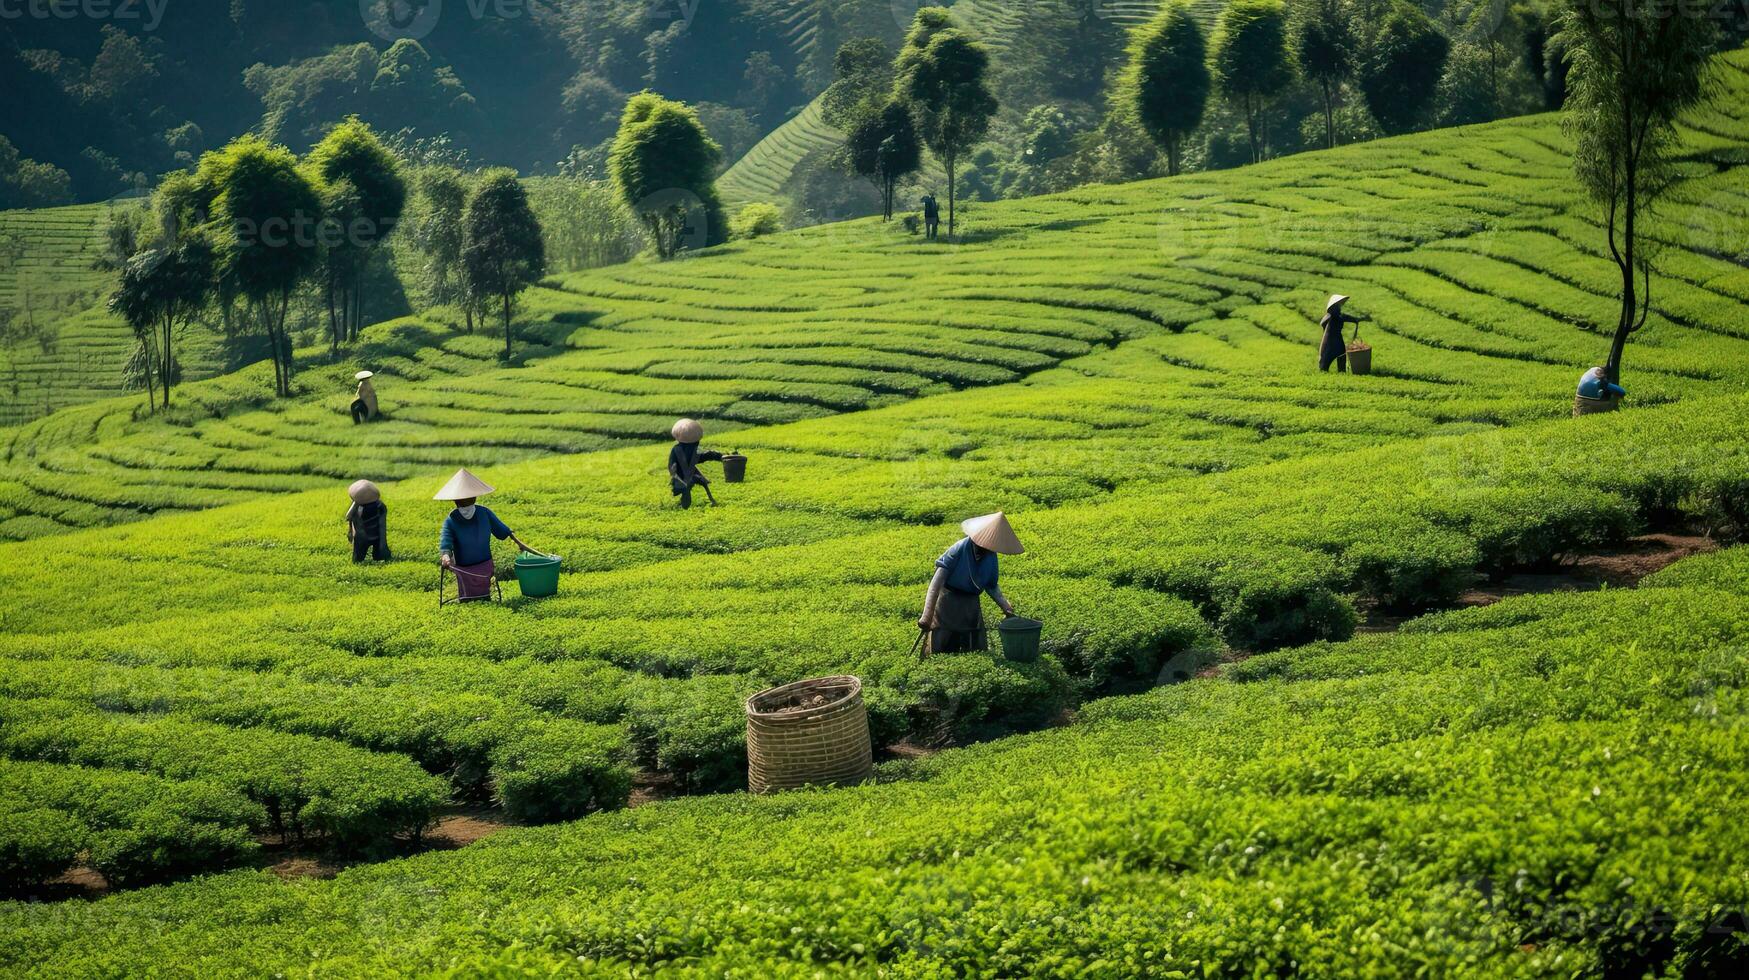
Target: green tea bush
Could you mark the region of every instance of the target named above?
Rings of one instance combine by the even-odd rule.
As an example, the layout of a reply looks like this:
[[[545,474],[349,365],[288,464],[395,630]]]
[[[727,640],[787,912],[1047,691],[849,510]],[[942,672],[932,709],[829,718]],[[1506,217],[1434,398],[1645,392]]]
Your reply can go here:
[[[8,809],[0,823],[0,884],[0,891],[11,892],[58,876],[72,867],[85,847],[86,827],[80,817],[62,810],[52,809],[38,805],[25,809]]]

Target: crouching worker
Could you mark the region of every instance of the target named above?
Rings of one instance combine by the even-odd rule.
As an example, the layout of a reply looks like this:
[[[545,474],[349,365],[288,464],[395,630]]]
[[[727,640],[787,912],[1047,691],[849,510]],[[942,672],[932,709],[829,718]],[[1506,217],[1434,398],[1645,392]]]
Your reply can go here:
[[[386,539],[386,504],[381,502],[379,488],[371,481],[361,479],[350,485],[348,493],[353,503],[346,514],[347,531],[352,547],[352,559],[355,563],[364,561],[368,553],[374,561],[387,561],[390,557]]]
[[[697,485],[703,488],[707,497],[714,506],[716,502],[711,492],[709,481],[702,475],[697,464],[702,461],[721,461],[724,454],[714,451],[700,451],[699,444],[703,434],[702,424],[690,419],[681,419],[675,423],[671,431],[675,444],[670,451],[668,463],[672,494],[678,498],[682,510],[692,506],[692,488]]]
[[[466,601],[489,598],[495,573],[491,539],[513,540],[521,551],[532,551],[489,509],[477,504],[478,497],[492,493],[494,489],[463,468],[435,495],[433,499],[451,501],[454,507],[443,523],[440,536],[440,564],[456,575],[459,600]]]
[[[1006,615],[1014,616],[1014,607],[999,588],[999,554],[1019,555],[1025,550],[1002,512],[966,520],[960,527],[966,536],[948,549],[936,562],[936,569],[926,594],[918,628],[930,633],[927,651],[942,653],[985,650],[988,646],[980,599],[987,592]]]
[[[367,370],[356,372],[355,379],[359,382],[356,391],[356,395],[350,407],[353,423],[357,424],[375,419],[378,414],[378,399],[371,380],[373,373]]]
[[[1593,367],[1582,376],[1577,387],[1577,396],[1596,401],[1613,401],[1625,397],[1626,392],[1624,387],[1609,381],[1605,367]]]

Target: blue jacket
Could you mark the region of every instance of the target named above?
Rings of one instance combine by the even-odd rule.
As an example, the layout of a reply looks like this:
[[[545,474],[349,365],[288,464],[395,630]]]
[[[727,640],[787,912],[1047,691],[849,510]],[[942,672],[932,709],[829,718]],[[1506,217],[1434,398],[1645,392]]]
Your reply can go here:
[[[476,512],[471,520],[463,519],[458,511],[453,509],[444,520],[440,537],[440,552],[450,553],[457,565],[467,566],[481,563],[492,559],[491,540],[493,536],[502,541],[513,533],[490,509],[476,504]]]
[[[998,556],[993,552],[975,548],[969,538],[963,538],[951,547],[936,561],[936,567],[948,570],[947,588],[961,593],[980,594],[997,586],[999,575]]]
[[[1626,396],[1625,388],[1607,381],[1606,376],[1600,369],[1593,368],[1582,377],[1576,393],[1583,397],[1595,399]]]

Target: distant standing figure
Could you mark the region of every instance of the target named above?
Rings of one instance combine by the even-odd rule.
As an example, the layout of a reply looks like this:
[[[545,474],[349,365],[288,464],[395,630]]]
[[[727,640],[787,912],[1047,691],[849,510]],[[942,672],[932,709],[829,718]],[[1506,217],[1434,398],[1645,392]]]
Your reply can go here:
[[[361,479],[352,484],[347,492],[353,503],[346,514],[347,531],[352,547],[352,560],[356,563],[365,561],[367,553],[374,561],[386,561],[391,558],[386,539],[386,504],[381,502],[379,488],[371,481]]]
[[[1625,388],[1608,380],[1607,373],[1603,367],[1593,367],[1582,376],[1577,387],[1577,394],[1581,397],[1596,400],[1612,400],[1624,397],[1626,393]]]
[[[999,554],[1018,555],[1025,551],[1002,511],[964,521],[960,527],[966,536],[940,556],[925,597],[919,628],[930,633],[928,652],[936,653],[987,650],[987,634],[982,617],[981,596],[987,592],[1007,616],[1014,616],[1014,606],[999,589]]]
[[[489,509],[477,504],[478,497],[495,492],[493,488],[462,467],[432,499],[452,501],[453,509],[445,519],[440,534],[440,564],[455,573],[459,597],[463,602],[490,597],[495,569],[492,552],[492,538],[513,540],[521,551],[532,551]]]
[[[933,194],[926,194],[920,199],[923,207],[926,236],[929,239],[937,239],[940,220],[940,210],[938,202]]]
[[[1351,297],[1338,294],[1329,297],[1326,313],[1321,323],[1323,330],[1319,356],[1319,371],[1327,371],[1333,361],[1339,373],[1347,373],[1347,346],[1343,334],[1344,325],[1365,322],[1367,318],[1347,315],[1343,311],[1343,304]]]
[[[678,498],[682,510],[692,506],[692,487],[701,485],[712,505],[716,504],[708,481],[699,470],[697,464],[702,461],[721,461],[724,454],[714,451],[701,451],[698,445],[703,435],[702,425],[693,419],[680,419],[672,428],[671,433],[676,442],[669,454],[668,465],[672,494]]]
[[[356,396],[351,405],[351,413],[354,423],[358,424],[376,418],[378,413],[378,400],[371,381],[374,372],[366,370],[355,373],[355,378],[358,382]]]

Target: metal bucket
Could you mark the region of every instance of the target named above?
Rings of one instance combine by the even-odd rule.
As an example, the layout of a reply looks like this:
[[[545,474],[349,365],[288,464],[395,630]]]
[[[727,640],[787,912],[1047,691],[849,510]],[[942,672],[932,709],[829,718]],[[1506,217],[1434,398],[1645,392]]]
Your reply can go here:
[[[739,483],[744,482],[747,462],[747,457],[739,454],[729,454],[724,456],[722,461],[724,473],[724,480],[728,483]]]

